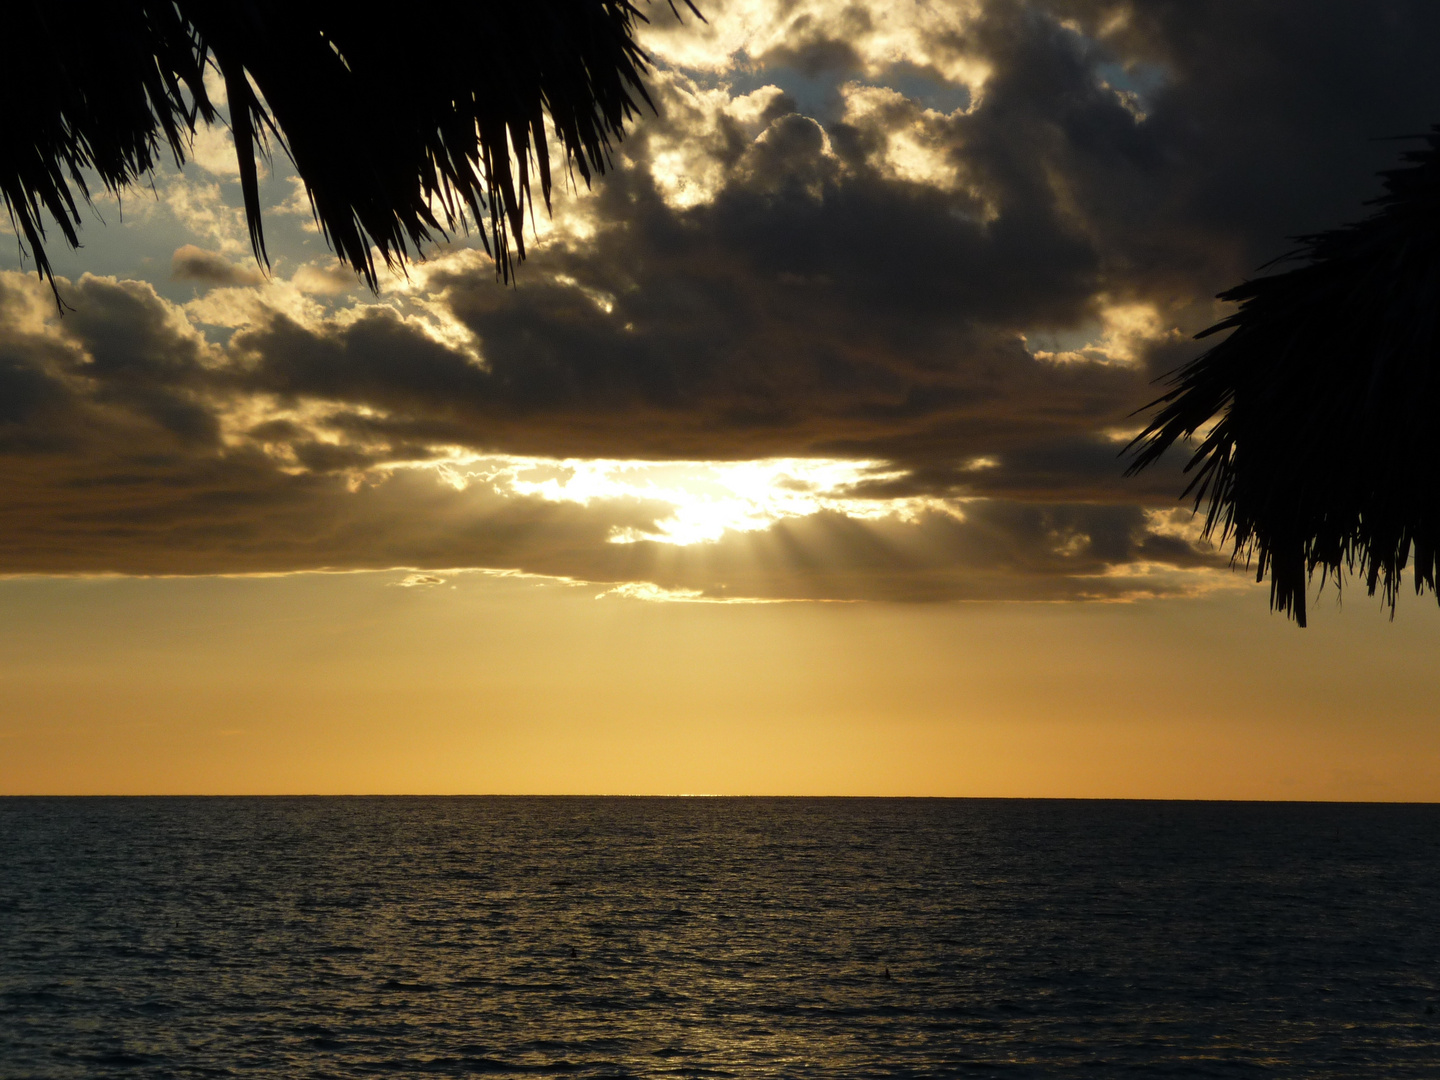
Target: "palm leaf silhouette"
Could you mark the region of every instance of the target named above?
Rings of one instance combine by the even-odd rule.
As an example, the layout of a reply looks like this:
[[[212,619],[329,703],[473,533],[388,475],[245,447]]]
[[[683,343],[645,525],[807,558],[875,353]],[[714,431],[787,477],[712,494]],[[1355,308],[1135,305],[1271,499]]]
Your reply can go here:
[[[523,220],[532,203],[532,170],[548,210],[553,180],[546,113],[560,142],[564,166],[586,181],[607,167],[612,146],[642,104],[653,107],[642,82],[650,63],[633,38],[641,13],[627,0],[430,0],[399,13],[335,0],[84,0],[62,4],[20,0],[6,7],[8,51],[0,76],[6,112],[0,119],[0,193],[41,274],[55,284],[45,247],[44,215],[54,220],[67,244],[77,247],[81,204],[90,202],[92,181],[117,194],[150,172],[163,152],[183,164],[198,123],[218,119],[203,78],[209,64],[224,78],[250,237],[257,259],[266,263],[256,165],[275,142],[289,155],[306,186],[317,221],[335,252],[375,288],[375,249],[388,265],[473,222],[506,280],[524,253]]]
[[[1342,570],[1357,570],[1372,596],[1378,590],[1393,609],[1405,569],[1411,563],[1416,591],[1435,590],[1440,561],[1440,437],[1435,418],[1440,373],[1440,132],[1437,125],[1421,148],[1405,155],[1406,165],[1383,174],[1385,191],[1369,219],[1301,240],[1294,268],[1231,288],[1220,297],[1240,304],[1238,312],[1198,336],[1230,330],[1229,336],[1178,372],[1151,422],[1127,450],[1134,455],[1128,475],[1151,464],[1176,441],[1204,432],[1186,470],[1195,473],[1184,494],[1206,509],[1205,529],[1232,543],[1235,559],[1255,557],[1258,579],[1270,574],[1271,604],[1306,625],[1306,586],[1316,572],[1339,580]]]

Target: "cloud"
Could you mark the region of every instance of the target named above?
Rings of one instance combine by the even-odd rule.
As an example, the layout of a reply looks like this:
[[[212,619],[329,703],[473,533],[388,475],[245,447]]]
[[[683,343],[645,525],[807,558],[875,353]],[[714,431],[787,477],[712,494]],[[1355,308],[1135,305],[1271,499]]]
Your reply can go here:
[[[187,244],[175,250],[172,257],[171,275],[174,280],[193,282],[207,287],[259,285],[265,281],[264,275],[252,265],[236,264],[221,254],[205,250],[193,244]]]
[[[431,587],[444,584],[447,579],[434,574],[416,572],[409,574],[401,580],[393,583],[396,587],[406,588]]]
[[[1197,353],[1189,336],[1218,317],[1210,296],[1284,249],[1284,233],[1326,226],[1355,213],[1393,149],[1365,141],[1440,114],[1440,78],[1419,51],[1439,18],[1423,5],[1278,4],[1237,15],[1231,5],[1091,2],[837,5],[715,5],[710,24],[656,29],[651,45],[667,64],[653,87],[662,114],[636,125],[610,177],[559,201],[514,289],[497,285],[489,259],[458,242],[364,297],[305,253],[264,283],[249,265],[223,188],[189,183],[166,190],[194,237],[171,260],[175,277],[207,289],[180,307],[143,281],[87,275],[68,285],[63,319],[33,280],[0,274],[1,572],[231,573],[404,567],[418,585],[456,567],[502,569],[600,583],[608,595],[689,600],[1066,600],[1190,594],[1226,580],[1222,560],[1174,510],[1181,463],[1126,481],[1118,458],[1161,374]]]
[[[231,133],[224,128],[216,125],[203,124],[197,127],[192,144],[190,157],[199,166],[211,174],[229,179],[239,179],[239,163]],[[214,80],[215,84],[223,88],[223,80]],[[212,80],[207,80],[207,90]],[[259,167],[264,168],[263,160]]]
[[[762,67],[792,66],[807,74],[859,71],[877,76],[898,63],[930,71],[942,78],[982,86],[987,72],[987,61],[971,47],[968,30],[986,5],[978,0],[958,0],[945,4],[909,2],[803,0],[778,5],[760,0],[715,0],[704,5],[707,23],[696,26],[690,21],[654,20],[642,35],[643,45],[667,63],[692,70],[727,73],[752,63]]]
[[[251,251],[243,209],[227,201],[219,183],[191,177],[185,174],[170,174],[161,178],[158,193],[163,205],[173,218],[193,233],[228,256],[241,256]]]
[[[0,572],[178,574],[409,567],[490,567],[619,586],[647,583],[669,595],[708,599],[1116,598],[1206,587],[1196,574],[1216,565],[1186,543],[1157,544],[1142,513],[1127,507],[1007,509],[997,501],[866,492],[865,483],[887,469],[838,461],[821,469],[803,459],[764,466],[524,461],[457,456],[426,462],[437,447],[337,438],[332,415],[294,392],[251,393],[253,356],[223,353],[192,329],[179,309],[142,284],[86,277],[72,286],[78,308],[62,319],[45,308],[42,290],[27,278],[0,276],[8,318],[0,329],[6,378],[4,532],[0,534]],[[454,395],[455,357],[435,345],[440,390]],[[331,392],[333,369],[322,356],[313,384]],[[1116,573],[1138,559],[1166,569]]]

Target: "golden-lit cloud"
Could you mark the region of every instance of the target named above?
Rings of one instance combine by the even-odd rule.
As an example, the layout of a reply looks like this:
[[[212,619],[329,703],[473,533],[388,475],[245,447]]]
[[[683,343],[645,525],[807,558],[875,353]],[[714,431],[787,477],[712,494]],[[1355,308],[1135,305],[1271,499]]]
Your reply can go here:
[[[722,74],[748,64],[791,64],[812,70],[830,67],[853,68],[873,76],[901,64],[932,70],[939,77],[980,91],[990,73],[990,63],[973,46],[967,32],[986,6],[979,0],[956,0],[942,5],[911,0],[891,3],[879,0],[839,3],[829,0],[805,0],[779,5],[759,0],[719,0],[704,7],[707,23],[697,26],[688,20],[682,25],[663,19],[654,20],[641,34],[644,45],[666,63],[677,67]]]
[[[1072,348],[1032,349],[1032,354],[1038,359],[1061,364],[1094,362],[1105,363],[1134,364],[1143,362],[1147,352],[1159,345],[1167,343],[1183,344],[1185,337],[1177,327],[1169,326],[1155,304],[1151,302],[1114,302],[1104,295],[1097,297],[1098,325],[1094,339]]]
[[[161,205],[181,224],[193,234],[201,238],[227,256],[248,256],[251,251],[243,210],[227,198],[218,182],[192,179],[182,174],[164,178],[159,190]]]
[[[947,191],[959,189],[964,182],[952,126],[955,116],[922,107],[893,88],[850,82],[839,88],[844,101],[844,122],[870,133],[879,146],[869,161],[885,177]],[[992,221],[996,212],[992,209],[984,216]]]

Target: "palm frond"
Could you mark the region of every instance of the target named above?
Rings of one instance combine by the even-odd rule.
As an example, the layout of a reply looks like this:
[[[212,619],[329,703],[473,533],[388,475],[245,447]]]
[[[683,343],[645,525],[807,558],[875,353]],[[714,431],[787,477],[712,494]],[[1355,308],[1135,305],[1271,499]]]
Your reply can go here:
[[[633,38],[643,14],[627,0],[432,0],[402,9],[379,9],[337,0],[87,0],[59,4],[19,0],[6,11],[11,47],[0,73],[0,193],[41,274],[55,283],[45,247],[44,215],[56,221],[65,242],[78,247],[81,203],[89,202],[88,174],[116,193],[152,170],[163,149],[183,164],[198,122],[213,122],[218,114],[203,85],[206,66],[213,63],[224,79],[250,235],[257,259],[266,263],[257,166],[273,140],[289,155],[306,186],[318,223],[338,256],[376,287],[375,249],[386,264],[419,253],[425,243],[475,223],[505,279],[524,255],[523,222],[532,200],[531,175],[537,175],[547,209],[554,179],[544,117],[549,114],[567,166],[586,181],[608,167],[613,144],[643,105],[654,108],[642,83],[650,62]]]
[[[1243,283],[1219,297],[1241,305],[1233,315],[1198,336],[1230,331],[1229,336],[1176,373],[1151,422],[1131,446],[1130,475],[1151,464],[1173,444],[1208,428],[1185,469],[1194,475],[1185,492],[1206,514],[1206,530],[1232,545],[1235,559],[1254,559],[1259,580],[1270,575],[1272,606],[1306,624],[1306,587],[1316,573],[1340,581],[1343,570],[1355,572],[1393,608],[1406,566],[1412,567],[1416,591],[1435,590],[1440,564],[1440,431],[1435,418],[1440,394],[1440,130],[1437,126],[1399,168],[1383,174],[1385,190],[1371,216],[1356,224],[1303,238],[1292,269]]]

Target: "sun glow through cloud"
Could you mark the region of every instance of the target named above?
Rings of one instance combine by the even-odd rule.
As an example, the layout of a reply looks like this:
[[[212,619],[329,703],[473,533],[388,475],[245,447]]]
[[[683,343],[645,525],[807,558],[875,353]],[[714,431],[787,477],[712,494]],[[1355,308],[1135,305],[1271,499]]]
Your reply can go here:
[[[767,529],[780,521],[833,511],[855,520],[910,519],[927,510],[963,516],[957,502],[929,496],[878,498],[856,495],[858,485],[897,478],[904,472],[879,461],[828,459],[782,458],[735,462],[666,462],[488,457],[434,466],[445,481],[460,489],[476,482],[488,484],[499,494],[537,497],[550,501],[585,505],[595,501],[635,500],[668,504],[673,510],[655,521],[654,528],[616,527],[609,538],[613,544],[652,541],[681,546],[719,541],[727,532],[752,532]]]

